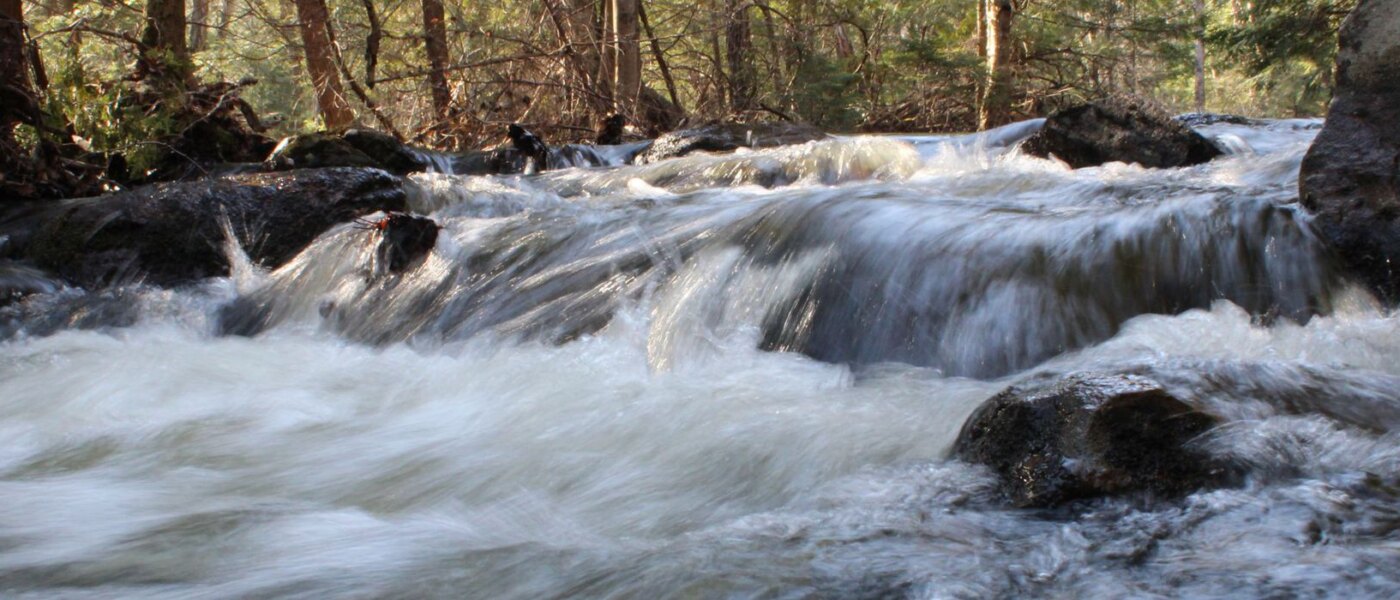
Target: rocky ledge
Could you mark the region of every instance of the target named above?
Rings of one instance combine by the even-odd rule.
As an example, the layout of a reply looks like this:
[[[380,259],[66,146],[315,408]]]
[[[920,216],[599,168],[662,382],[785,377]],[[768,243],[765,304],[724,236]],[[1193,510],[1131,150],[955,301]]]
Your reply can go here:
[[[39,265],[77,284],[88,288],[133,281],[172,286],[201,278],[227,275],[229,266],[223,247],[228,227],[253,261],[272,268],[288,261],[329,227],[376,211],[406,211],[406,197],[400,179],[379,169],[333,168],[237,175],[215,179],[154,185],[96,198],[65,201],[54,208],[28,242],[27,254]]]
[[[1334,96],[1323,128],[1302,163],[1299,192],[1302,205],[1315,214],[1314,228],[1346,267],[1391,305],[1400,301],[1400,2],[1389,0],[1362,0],[1341,27]]]

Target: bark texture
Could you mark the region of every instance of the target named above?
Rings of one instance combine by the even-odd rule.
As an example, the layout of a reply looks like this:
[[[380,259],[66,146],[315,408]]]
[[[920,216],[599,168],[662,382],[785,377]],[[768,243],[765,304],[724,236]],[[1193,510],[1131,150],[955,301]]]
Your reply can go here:
[[[752,43],[750,25],[747,14],[748,0],[727,0],[728,19],[726,29],[726,60],[729,70],[729,92],[731,109],[736,112],[753,108],[755,79],[751,54]]]
[[[184,0],[147,0],[145,20],[141,38],[141,58],[138,63],[138,75],[144,78],[155,76],[170,81],[183,81],[189,74],[189,47],[187,43],[186,5]]]
[[[345,97],[342,84],[330,45],[329,16],[325,0],[295,0],[308,74],[314,87],[319,111],[327,129],[332,130],[344,129],[354,123],[354,115]]]
[[[639,13],[638,9],[640,0],[613,0],[613,27],[616,42],[615,77],[615,111],[628,116],[637,114],[638,101],[640,94],[640,74]]]
[[[1010,68],[1011,33],[1015,9],[1012,0],[988,0],[986,17],[987,43],[986,53],[987,63],[987,82],[979,116],[979,129],[986,129],[1006,124],[1010,119],[1011,90],[1012,76]]]
[[[449,62],[444,10],[441,0],[422,0],[422,9],[424,21],[424,34],[425,50],[430,64],[429,84],[434,111],[438,119],[445,120],[450,115],[451,95],[445,72]]]

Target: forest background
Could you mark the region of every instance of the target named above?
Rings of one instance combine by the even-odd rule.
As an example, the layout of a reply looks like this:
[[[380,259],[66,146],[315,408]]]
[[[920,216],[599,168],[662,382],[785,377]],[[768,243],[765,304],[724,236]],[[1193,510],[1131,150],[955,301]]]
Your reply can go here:
[[[1323,114],[1330,93],[1337,29],[1353,0],[498,0],[0,0],[0,12],[20,11],[34,94],[55,129],[64,129],[93,152],[121,153],[139,162],[143,145],[185,126],[193,92],[237,97],[256,129],[273,137],[311,130],[367,125],[420,145],[457,150],[499,143],[506,124],[518,121],[552,141],[591,140],[602,118],[620,113],[644,135],[716,118],[769,118],[803,121],[837,132],[935,132],[975,130],[1040,115],[1089,98],[1126,94],[1149,99],[1170,112],[1206,111],[1255,116],[1314,116]],[[19,119],[15,135],[23,143],[26,125]]]

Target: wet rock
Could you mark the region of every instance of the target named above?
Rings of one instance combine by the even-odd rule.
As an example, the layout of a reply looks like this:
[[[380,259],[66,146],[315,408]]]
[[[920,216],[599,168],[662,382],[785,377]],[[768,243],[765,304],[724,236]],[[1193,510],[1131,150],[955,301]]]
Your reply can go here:
[[[512,143],[513,148],[534,164],[537,171],[543,171],[549,168],[548,160],[549,156],[549,147],[536,135],[517,124],[513,123],[508,128],[508,136]]]
[[[694,128],[671,132],[656,139],[652,146],[638,156],[635,162],[642,164],[683,156],[697,151],[716,152],[730,152],[742,147],[760,149],[803,143],[829,138],[827,134],[810,125],[787,122],[764,122],[760,123],[711,123]]]
[[[515,147],[504,147],[491,150],[468,152],[453,156],[450,162],[452,173],[462,175],[520,174],[526,172],[531,160],[531,156]],[[609,162],[590,145],[570,144],[547,149],[543,159],[544,166],[541,170],[582,167],[606,166]]]
[[[380,168],[379,162],[354,146],[340,136],[329,133],[312,133],[292,136],[281,140],[266,161],[267,169],[277,171],[306,168],[349,167]]]
[[[344,141],[362,153],[378,162],[379,168],[398,175],[428,171],[431,166],[423,153],[401,142],[389,134],[369,129],[352,129],[345,132],[342,137]]]
[[[1261,121],[1238,115],[1214,113],[1187,113],[1175,116],[1175,120],[1189,127],[1200,127],[1218,124],[1249,125],[1260,125]]]
[[[422,260],[435,246],[440,228],[438,224],[430,218],[417,216],[405,213],[390,213],[373,225],[380,238],[375,254],[376,271],[385,270],[390,273],[401,273]]]
[[[31,266],[4,261],[0,263],[0,308],[19,301],[29,296],[36,294],[52,293],[61,288],[60,284],[52,279],[42,271]]]
[[[58,206],[28,243],[28,253],[37,264],[87,288],[136,279],[159,285],[171,285],[206,277],[227,275],[228,265],[223,249],[225,219],[252,260],[271,267],[285,263],[329,227],[375,211],[405,211],[407,199],[399,179],[378,169],[337,168],[230,176],[226,178],[154,185],[107,196],[70,201]]]
[[[1341,27],[1335,92],[1324,126],[1302,163],[1299,190],[1302,205],[1316,215],[1314,226],[1322,239],[1330,246],[1341,263],[1390,303],[1400,302],[1400,76],[1396,76],[1400,58],[1400,4],[1389,0],[1362,0]]]
[[[1054,381],[1011,386],[986,402],[966,421],[954,445],[953,455],[963,461],[987,465],[1001,477],[1004,494],[1018,507],[1046,507],[1076,499],[1130,492],[1148,492],[1164,497],[1179,496],[1205,486],[1226,482],[1230,469],[1188,443],[1217,424],[1217,418],[1198,411],[1174,397],[1153,380],[1135,376],[1082,374]]]
[[[1094,166],[1110,162],[1136,163],[1148,168],[1176,168],[1204,163],[1224,153],[1215,144],[1183,124],[1139,102],[1115,99],[1079,105],[1050,115],[1042,129],[1023,143],[1021,147],[1025,153],[1040,157],[1055,157],[1075,168]]]
[[[0,308],[0,339],[11,339],[17,335],[43,337],[70,330],[104,330],[130,327],[137,324],[151,307],[143,301],[148,288],[137,286],[118,286],[90,292],[68,288],[49,293],[36,294],[8,307]]]
[[[280,171],[293,169],[343,167],[378,168],[397,175],[427,171],[430,166],[424,155],[385,133],[366,129],[351,129],[342,134],[326,133],[301,134],[283,139],[271,153],[264,165],[267,170]]]

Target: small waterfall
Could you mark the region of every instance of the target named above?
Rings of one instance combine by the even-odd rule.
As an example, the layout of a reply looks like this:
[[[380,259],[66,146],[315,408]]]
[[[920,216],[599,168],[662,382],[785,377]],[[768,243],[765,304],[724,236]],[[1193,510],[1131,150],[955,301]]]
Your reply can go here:
[[[412,205],[439,218],[447,240],[420,269],[399,277],[367,278],[367,234],[346,226],[328,234],[259,290],[226,309],[224,331],[251,335],[292,317],[321,318],[339,334],[368,343],[443,343],[483,335],[562,342],[602,330],[621,309],[641,303],[651,311],[649,348],[656,367],[698,350],[695,342],[727,332],[750,331],[754,343],[771,350],[800,352],[822,360],[859,365],[893,361],[937,368],[951,375],[1000,376],[1111,337],[1123,322],[1143,313],[1174,314],[1226,299],[1265,319],[1303,320],[1328,310],[1337,279],[1281,181],[1223,183],[1232,162],[1165,175],[1126,165],[1074,173],[1000,150],[989,156],[966,143],[946,143],[925,163],[905,142],[877,138],[838,140],[728,156],[695,156],[640,167],[562,171],[508,180],[430,176],[419,178]],[[1035,126],[1023,124],[991,137],[1014,139]],[[1262,159],[1239,155],[1239,164],[1258,164]]]
[[[1321,597],[1390,598],[1398,587],[1396,506],[1400,504],[1400,319],[1334,272],[1296,201],[1296,173],[1315,129],[1308,120],[1204,124],[1203,134],[1230,138],[1240,151],[1191,169],[1149,170],[1119,163],[1075,171],[1014,149],[1035,122],[972,136],[849,137],[784,148],[627,165],[623,146],[578,160],[610,164],[525,175],[455,176],[449,156],[409,180],[409,207],[440,225],[432,252],[384,270],[378,229],[348,224],[331,229],[275,272],[256,267],[229,235],[230,275],[171,290],[136,283],[92,293],[62,285],[19,263],[0,261],[0,596],[20,598],[484,598]],[[967,415],[1008,385],[1084,372],[1141,375],[1223,420],[1197,443],[1249,471],[1243,486],[1201,490],[1184,498],[1105,497],[1051,511],[1008,510],[989,471],[947,457]]]

